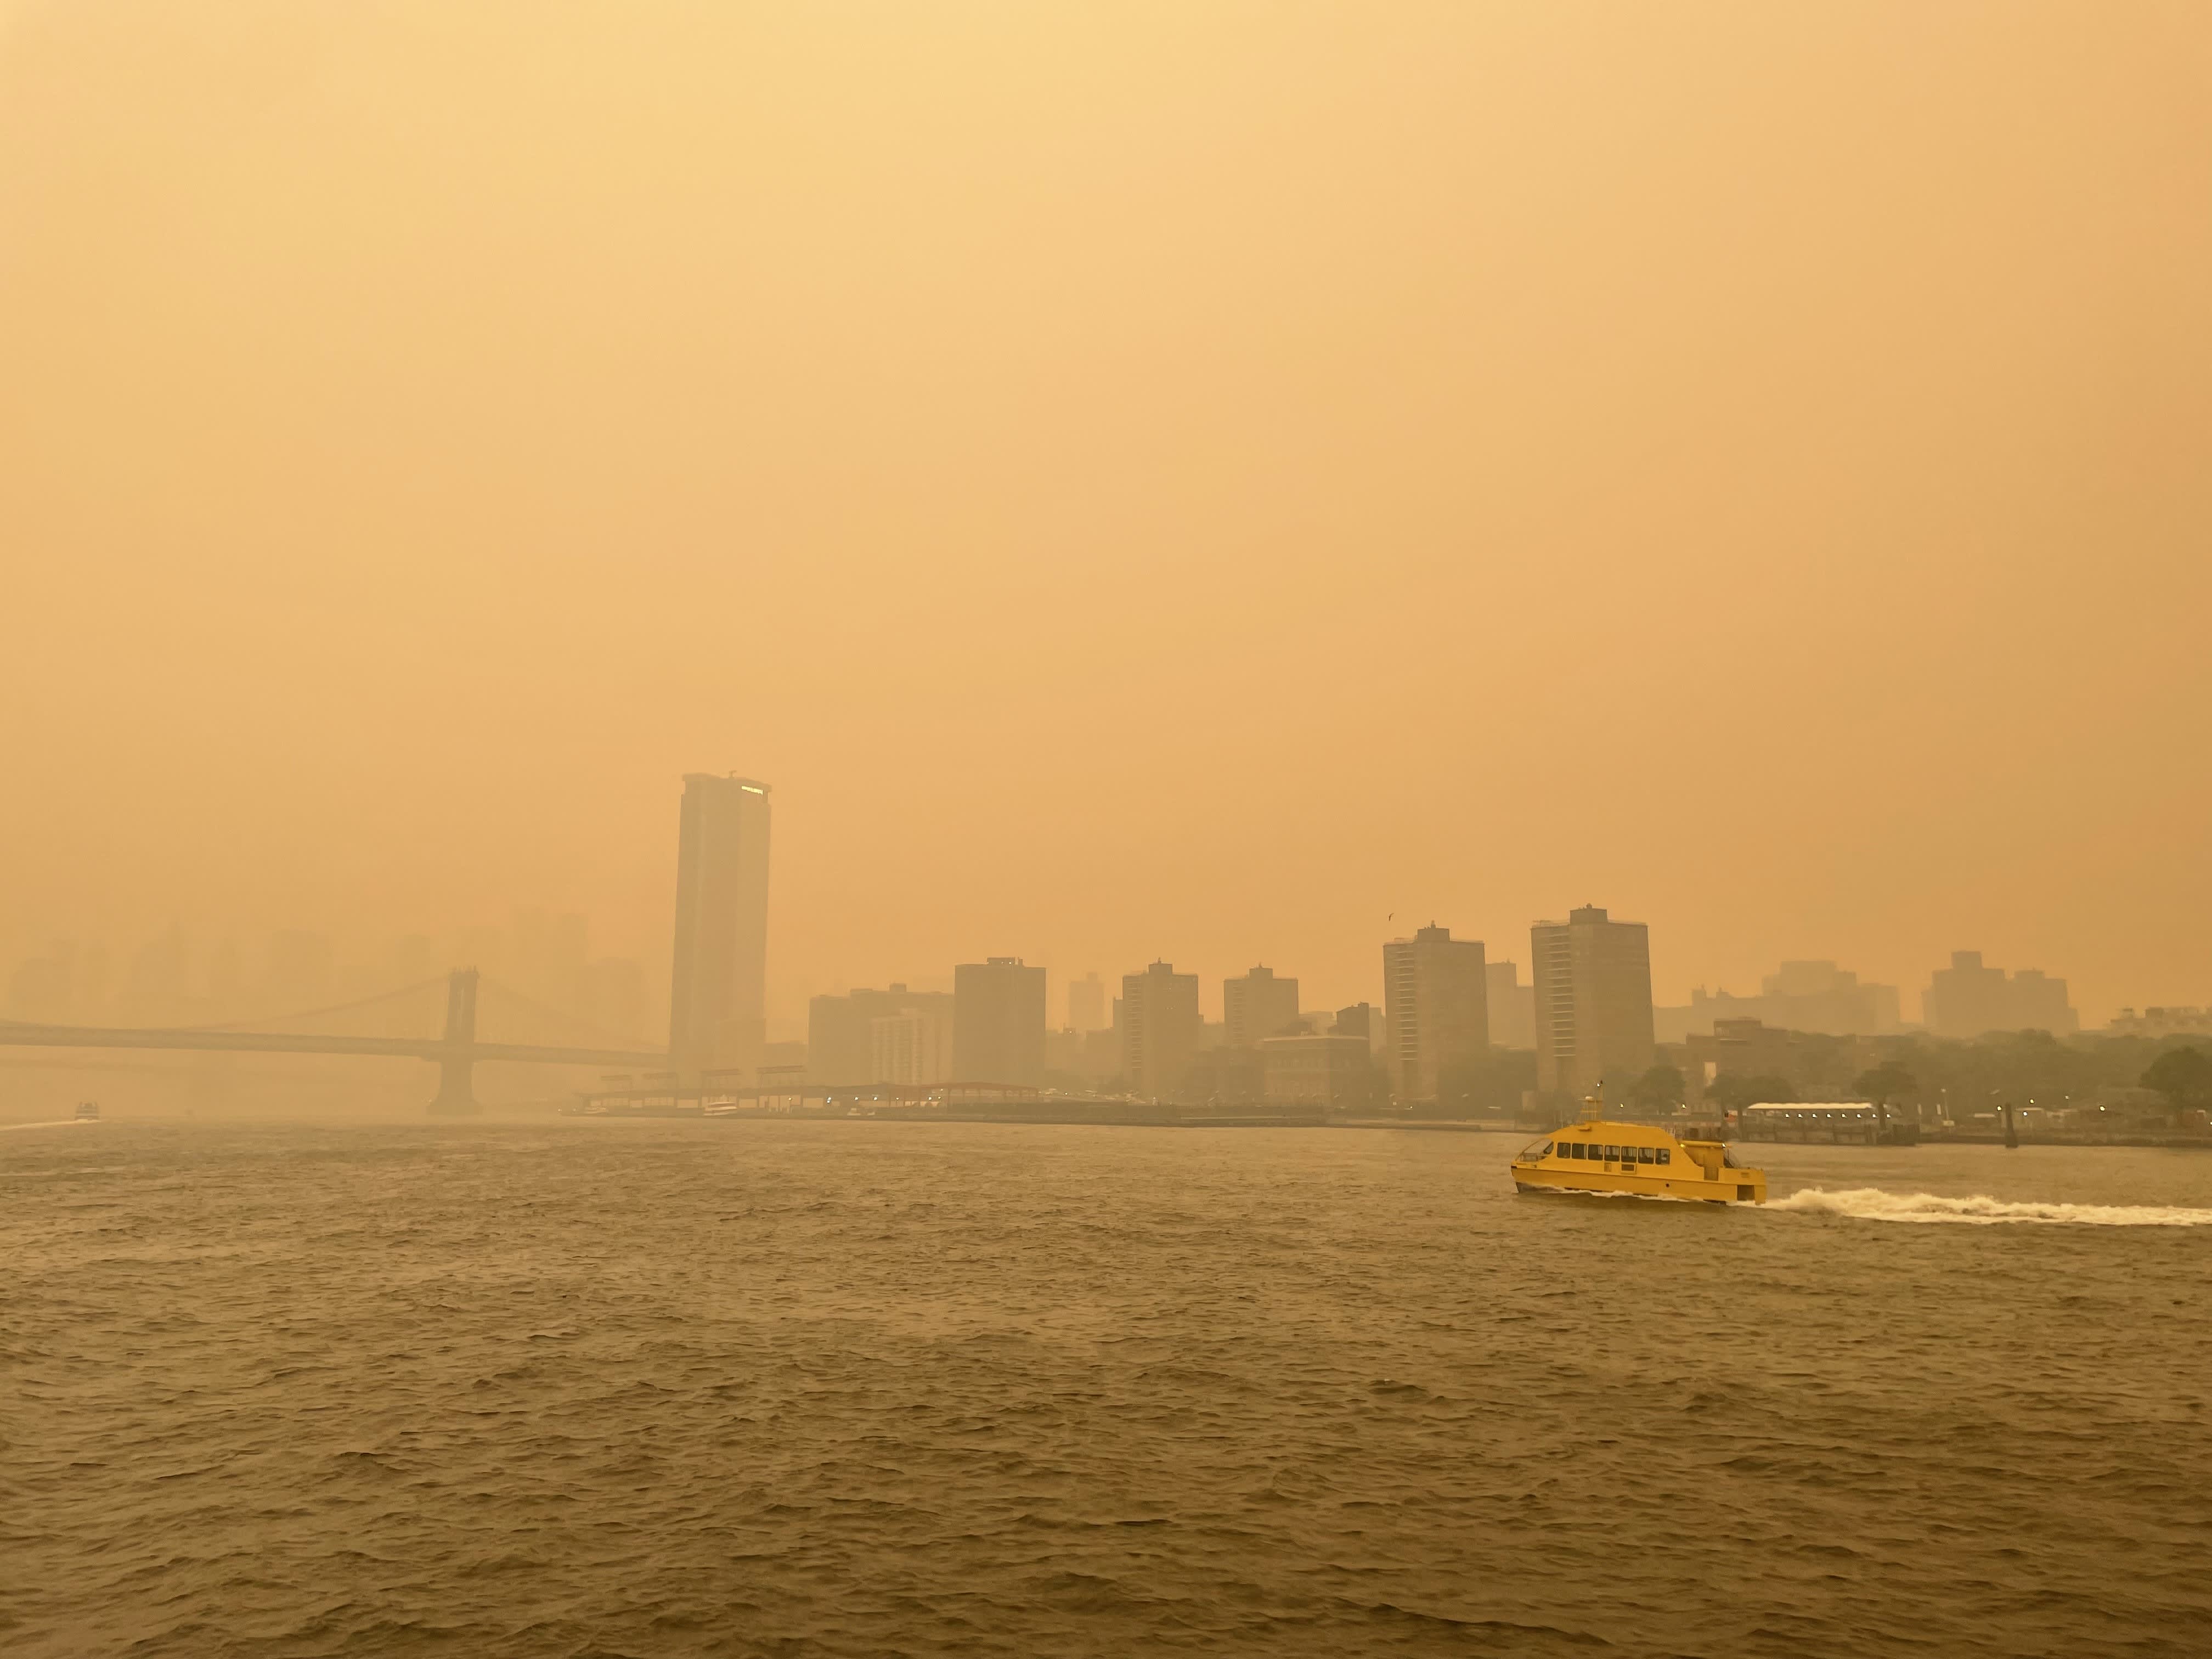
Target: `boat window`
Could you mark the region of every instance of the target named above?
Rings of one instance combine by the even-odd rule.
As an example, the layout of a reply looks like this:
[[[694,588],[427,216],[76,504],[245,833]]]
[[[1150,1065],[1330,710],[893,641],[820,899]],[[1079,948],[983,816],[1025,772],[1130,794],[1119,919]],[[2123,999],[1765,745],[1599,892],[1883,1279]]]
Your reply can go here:
[[[1570,1142],[1565,1144],[1561,1149],[1565,1155],[1571,1159],[1578,1159],[1586,1156],[1583,1142]]]
[[[1520,1154],[1521,1161],[1536,1161],[1549,1154],[1553,1150],[1553,1144],[1549,1139],[1537,1143],[1533,1143]]]
[[[1657,1148],[1656,1161],[1662,1164],[1668,1164],[1671,1163],[1671,1149],[1666,1147]]]
[[[1620,1162],[1620,1147],[1613,1144],[1607,1144],[1604,1147],[1605,1160],[1608,1162]]]
[[[1641,1164],[1648,1164],[1654,1162],[1654,1149],[1649,1146],[1643,1146],[1637,1149],[1638,1161]]]
[[[1729,1149],[1723,1146],[1722,1153],[1722,1163],[1724,1167],[1734,1168],[1741,1167],[1736,1163]]]

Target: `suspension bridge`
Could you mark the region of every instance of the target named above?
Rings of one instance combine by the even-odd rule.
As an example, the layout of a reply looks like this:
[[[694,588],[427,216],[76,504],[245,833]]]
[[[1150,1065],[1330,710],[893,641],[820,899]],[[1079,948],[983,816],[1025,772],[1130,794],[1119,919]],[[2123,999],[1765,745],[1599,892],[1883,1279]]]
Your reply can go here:
[[[498,1061],[659,1070],[668,1064],[665,1052],[632,1047],[576,1046],[556,1042],[485,1042],[478,1035],[480,997],[487,990],[541,1036],[562,1031],[629,1039],[589,1027],[580,1018],[488,980],[475,969],[461,969],[447,975],[443,1030],[437,1036],[240,1030],[234,1024],[140,1028],[0,1022],[0,1047],[216,1051],[408,1058],[434,1062],[441,1067],[440,1087],[428,1109],[434,1115],[467,1115],[481,1110],[474,1095],[473,1068],[479,1062]],[[399,1011],[441,981],[434,979],[345,1003],[256,1021],[270,1025]]]

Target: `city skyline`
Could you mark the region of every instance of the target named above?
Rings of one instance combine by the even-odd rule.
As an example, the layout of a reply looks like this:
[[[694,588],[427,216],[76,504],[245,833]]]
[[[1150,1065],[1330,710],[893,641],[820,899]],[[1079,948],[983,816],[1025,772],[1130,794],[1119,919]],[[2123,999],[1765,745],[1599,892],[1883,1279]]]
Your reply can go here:
[[[1533,983],[1519,986],[1516,963],[1433,923],[1385,945],[1378,994],[1390,1023],[1387,1068],[1398,1091],[1433,1091],[1441,1056],[1499,1047],[1532,1048],[1546,1086],[1574,1091],[1638,1066],[1654,1043],[1748,1017],[1773,1029],[1875,1035],[1920,1027],[1954,1037],[1981,1029],[2082,1029],[2067,978],[2040,969],[1984,967],[1981,951],[1953,951],[1949,967],[1931,969],[1917,1021],[1902,1019],[1900,992],[1825,959],[1784,959],[1753,997],[1694,987],[1686,1006],[1661,1006],[1653,994],[1648,927],[1608,921],[1603,907],[1581,907],[1565,923],[1535,921],[1528,930]],[[990,1016],[1000,1033],[979,1048],[981,992],[969,995],[969,1018],[954,1019],[959,1000],[927,975],[891,981],[890,995],[863,987],[810,994],[804,1025],[769,1001],[769,786],[737,773],[684,773],[679,806],[666,1048],[678,1074],[758,1066],[796,1041],[821,1049],[824,1004],[843,1003],[830,1053],[876,1055],[870,1076],[921,1082],[955,1075],[957,1055],[989,1056],[988,1081],[1031,1081],[1046,1066],[1029,1036],[1010,1037],[1009,1004]],[[0,985],[0,1010],[34,1018],[96,1020],[112,1005],[159,1024],[242,1006],[245,957],[230,935],[198,963],[180,923],[137,947],[117,1004],[106,1003],[107,951],[64,938],[17,963]],[[515,913],[513,964],[574,1012],[636,1027],[653,1006],[641,964],[623,957],[586,962],[589,923],[580,914]],[[1262,965],[1219,979],[1214,1009],[1196,994],[1200,1021],[1232,1048],[1253,1048],[1267,1036],[1324,1029],[1309,1017],[1341,1004],[1301,1009],[1299,980]],[[1104,1024],[1106,986],[1095,968],[1059,981],[1066,1018],[1054,1024],[1049,969],[1012,956],[952,968],[955,991],[968,975],[1023,982],[1016,1000],[1039,1030],[1076,1036]],[[264,996],[314,996],[339,978],[331,939],[311,930],[281,929],[270,937],[260,984]],[[392,941],[385,973],[349,963],[351,983],[390,985],[389,968],[419,977],[436,952],[427,934]],[[507,966],[501,930],[476,928],[460,933],[459,956],[487,947]],[[1610,939],[1630,951],[1612,970]],[[883,1060],[886,1042],[902,1058]]]
[[[672,947],[672,921],[614,932],[596,912],[526,900],[507,910],[424,926],[316,925],[295,917],[250,927],[179,904],[141,922],[109,913],[97,928],[64,917],[42,928],[20,920],[0,937],[0,975],[62,943],[106,953],[112,984],[148,943],[180,933],[201,962],[228,950],[246,960],[280,934],[311,939],[350,960],[410,951],[441,971],[489,948],[483,943],[514,930],[519,918],[589,930],[593,959],[637,964],[658,981]],[[1158,926],[1113,930],[1135,941],[1117,961],[1106,949],[1077,945],[1060,956],[957,929],[934,959],[890,945],[838,953],[842,960],[802,970],[778,959],[785,945],[804,959],[815,929],[805,917],[791,917],[771,870],[768,902],[772,934],[789,921],[795,937],[771,948],[767,970],[766,1018],[775,1036],[803,1028],[811,997],[896,981],[950,992],[954,963],[999,946],[1050,971],[1057,1030],[1069,982],[1095,972],[1110,984],[1130,966],[1161,956],[1193,963],[1203,982],[1209,1019],[1221,1018],[1220,981],[1239,975],[1257,959],[1289,961],[1292,951],[1246,944],[1234,934],[1209,947],[1169,947],[1188,931],[1164,918]],[[1918,1000],[1967,938],[1987,960],[2013,969],[2038,969],[2068,981],[2072,1004],[2084,1029],[2100,1025],[2122,1008],[2212,1004],[2212,968],[2128,981],[2149,986],[2127,997],[2098,988],[2065,959],[1992,943],[2004,933],[1917,930],[1942,943],[1918,955],[1894,945],[1854,957],[1824,939],[1743,944],[1729,949],[1730,973],[1699,976],[1685,967],[1675,921],[1626,904],[1652,922],[1654,999],[1663,1009],[1686,1006],[1696,994],[1754,1000],[1783,964],[1812,959],[1847,964],[1863,982],[1898,987],[1904,1024],[1919,1024]],[[1370,964],[1376,943],[1406,931],[1411,909],[1376,918],[1376,931],[1364,939],[1304,953],[1285,974],[1305,981],[1312,1008],[1380,998],[1381,979]],[[1537,905],[1518,924],[1451,922],[1455,937],[1478,940],[1521,967],[1521,985],[1528,986],[1528,927],[1559,905]],[[1255,913],[1253,936],[1286,937],[1278,907]],[[1034,930],[1045,937],[1069,938],[1077,929],[1064,926]],[[664,856],[663,888],[676,880],[675,859]],[[778,860],[793,850],[779,830]],[[908,932],[895,913],[886,933]]]
[[[199,939],[173,925],[125,950],[64,938],[0,965],[0,1018],[99,1019],[118,1012],[149,1024],[182,1024],[248,1012],[281,1013],[326,995],[360,996],[483,963],[554,1004],[607,1030],[641,1036],[671,1016],[672,999],[646,962],[592,951],[588,920],[580,915],[519,911],[507,927],[471,927],[441,942],[422,934],[392,936],[350,954],[326,933],[282,928],[252,949],[232,934]],[[2083,1015],[2065,975],[2024,964],[1982,966],[1982,951],[1956,951],[1930,969],[1901,1014],[1896,988],[1871,982],[1828,960],[1782,960],[1753,995],[1693,987],[1688,1003],[1652,1002],[1662,1043],[1683,1029],[1710,1030],[1714,1021],[1751,1015],[1779,1030],[1876,1035],[1917,1030],[1961,1036],[1973,1017],[1929,1018],[1927,999],[1967,960],[1976,971],[2034,989],[2019,1024],[2065,1031],[2103,1029]],[[775,1045],[813,1040],[823,1003],[871,998],[868,1018],[924,1004],[943,1005],[945,1054],[951,1054],[951,1003],[958,963],[937,971],[814,993],[800,1012],[771,1012],[764,1040]],[[1039,963],[1029,970],[1045,975],[1045,1030],[1111,1030],[1111,1009],[1098,969],[1070,970]],[[1486,1011],[1492,1046],[1532,1049],[1538,1045],[1528,1021],[1534,990],[1511,958],[1488,962]],[[1215,976],[1196,972],[1201,1018],[1226,1040],[1232,988],[1266,969]],[[1100,1025],[1085,1028],[1068,1018],[1067,992],[1087,987],[1097,993]],[[1387,967],[1352,1002],[1374,1001],[1379,1020],[1388,993]],[[1298,1000],[1303,1016],[1323,1016],[1350,1004],[1308,995]],[[2202,1006],[2169,998],[2141,1009],[2192,1010]],[[867,1044],[863,1029],[831,1042]],[[1532,955],[1538,921],[1518,942]],[[1272,977],[1276,988],[1296,988],[1295,975]],[[1832,981],[1849,993],[1839,1006],[1827,988]],[[1863,1018],[1835,1014],[1837,1006],[1863,1010]],[[1486,946],[1455,935],[1452,943]]]

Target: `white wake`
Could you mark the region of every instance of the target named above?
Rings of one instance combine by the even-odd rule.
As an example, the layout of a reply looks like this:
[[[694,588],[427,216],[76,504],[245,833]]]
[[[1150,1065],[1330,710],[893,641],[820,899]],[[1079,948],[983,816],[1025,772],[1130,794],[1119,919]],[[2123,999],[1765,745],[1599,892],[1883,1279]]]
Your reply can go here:
[[[2009,1202],[1983,1195],[1949,1197],[1924,1193],[1900,1194],[1870,1188],[1832,1191],[1818,1188],[1802,1190],[1765,1205],[1767,1211],[1833,1215],[1882,1221],[1982,1224],[2019,1223],[2106,1226],[2156,1226],[2181,1227],[2212,1225],[2212,1210],[2152,1206],[2106,1206],[2052,1202]]]

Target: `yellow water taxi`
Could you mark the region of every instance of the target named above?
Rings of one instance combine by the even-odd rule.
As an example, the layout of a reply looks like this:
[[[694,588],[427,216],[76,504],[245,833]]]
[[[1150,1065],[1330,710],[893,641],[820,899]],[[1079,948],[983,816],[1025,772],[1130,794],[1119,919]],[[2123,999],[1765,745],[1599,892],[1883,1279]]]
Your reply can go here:
[[[1616,1193],[1716,1202],[1765,1203],[1768,1186],[1764,1170],[1737,1166],[1723,1141],[1680,1139],[1655,1125],[1605,1121],[1595,1098],[1586,1100],[1583,1117],[1524,1149],[1513,1161],[1512,1171],[1518,1191]]]

